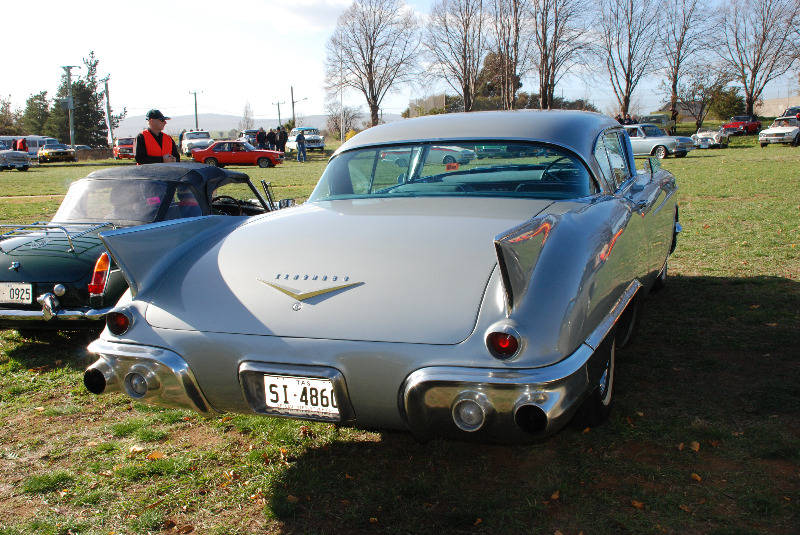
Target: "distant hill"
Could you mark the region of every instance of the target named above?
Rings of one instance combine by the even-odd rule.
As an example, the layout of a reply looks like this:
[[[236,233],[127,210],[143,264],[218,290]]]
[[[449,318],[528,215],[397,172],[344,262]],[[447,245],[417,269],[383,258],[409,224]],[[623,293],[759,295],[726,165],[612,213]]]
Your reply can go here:
[[[213,132],[225,132],[238,127],[241,116],[217,114],[198,114],[198,124],[200,128]],[[115,131],[116,137],[134,136],[143,130],[146,126],[146,121],[144,115],[126,117]],[[182,116],[173,116],[167,124],[166,132],[177,136],[182,129],[194,129],[195,125],[194,115],[184,115]],[[310,126],[322,129],[327,123],[327,115],[309,115],[307,116],[298,116],[298,121],[301,126]],[[278,123],[277,117],[254,117],[255,128],[262,127],[266,129],[277,127]],[[402,119],[399,114],[384,114],[383,118],[385,122],[392,122]],[[286,121],[288,117],[281,116],[282,121]],[[365,113],[363,117],[365,121],[368,117]]]

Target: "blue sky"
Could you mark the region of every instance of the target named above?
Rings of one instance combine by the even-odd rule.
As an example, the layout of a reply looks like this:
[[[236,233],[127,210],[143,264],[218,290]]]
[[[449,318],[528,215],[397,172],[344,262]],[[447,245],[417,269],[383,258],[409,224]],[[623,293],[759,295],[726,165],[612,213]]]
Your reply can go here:
[[[297,114],[323,114],[325,101],[324,78],[325,45],[335,27],[336,19],[348,6],[351,0],[252,0],[238,3],[201,0],[139,0],[123,4],[86,0],[74,2],[38,0],[35,7],[17,2],[5,2],[2,19],[21,23],[4,25],[4,74],[0,94],[21,108],[29,95],[46,89],[51,97],[58,86],[63,65],[77,65],[93,49],[100,60],[100,76],[109,74],[111,102],[115,109],[127,107],[129,115],[141,115],[154,106],[169,115],[192,115],[194,102],[190,91],[198,91],[198,112],[240,115],[248,102],[256,117],[277,117],[277,101],[285,118],[290,107],[290,86],[294,87]],[[588,97],[603,111],[610,111],[616,105],[611,88],[601,74],[588,82],[575,77],[566,79],[558,91],[568,98]],[[409,99],[425,96],[440,88],[404,87],[385,99],[384,111],[398,114],[407,107]],[[658,92],[659,80],[654,76],[644,82],[633,98],[643,112],[656,108],[663,98]],[[790,83],[785,79],[769,86],[765,97],[785,96]],[[407,3],[419,14],[428,14],[432,1],[414,0]],[[346,103],[367,109],[361,96],[353,91],[345,94]],[[537,87],[534,79],[523,79],[523,91]]]

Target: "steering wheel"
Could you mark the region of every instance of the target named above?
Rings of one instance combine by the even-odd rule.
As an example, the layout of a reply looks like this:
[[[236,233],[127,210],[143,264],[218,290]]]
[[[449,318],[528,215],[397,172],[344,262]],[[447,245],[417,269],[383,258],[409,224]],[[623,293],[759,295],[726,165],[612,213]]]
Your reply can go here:
[[[569,160],[568,156],[561,156],[553,161],[547,165],[542,174],[541,180],[544,181],[556,182],[561,181],[549,173],[550,170],[554,165],[563,160]]]
[[[212,211],[217,213],[219,215],[228,215],[241,216],[243,213],[243,209],[241,203],[236,199],[230,196],[226,195],[219,195],[211,199]],[[227,205],[231,204],[236,207],[236,213],[233,214],[229,214],[218,208],[214,208],[214,204],[217,202],[222,202],[227,208]]]

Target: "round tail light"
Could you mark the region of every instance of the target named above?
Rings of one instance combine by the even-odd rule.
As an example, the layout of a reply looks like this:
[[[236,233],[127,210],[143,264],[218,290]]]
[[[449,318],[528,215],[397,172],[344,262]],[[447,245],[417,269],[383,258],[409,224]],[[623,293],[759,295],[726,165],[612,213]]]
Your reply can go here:
[[[121,312],[111,312],[106,315],[106,324],[110,332],[118,336],[123,334],[128,331],[132,322],[131,318],[127,315]]]
[[[493,356],[499,359],[507,359],[513,357],[517,352],[519,348],[519,340],[514,334],[505,332],[492,332],[487,337],[486,341],[488,349]]]

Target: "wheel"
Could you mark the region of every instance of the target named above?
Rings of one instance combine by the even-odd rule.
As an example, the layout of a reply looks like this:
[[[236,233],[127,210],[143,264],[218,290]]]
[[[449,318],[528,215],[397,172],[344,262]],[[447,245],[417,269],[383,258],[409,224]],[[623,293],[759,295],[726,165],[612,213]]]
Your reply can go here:
[[[597,357],[602,359],[602,372],[597,380],[595,388],[586,399],[576,413],[575,420],[580,426],[594,427],[604,422],[609,416],[613,399],[615,367],[616,335],[613,330],[600,345],[597,349]]]
[[[800,134],[798,134],[793,140],[791,144],[791,146],[798,146],[800,143]]]
[[[204,163],[207,165],[217,167],[219,166],[219,163],[217,159],[212,157],[211,157],[204,159]]]
[[[687,153],[685,152],[676,152],[675,155],[676,158],[682,158],[687,156]]]
[[[21,166],[23,167],[19,167],[18,170],[23,172],[28,171],[29,167],[27,166]]]
[[[760,145],[763,149],[764,148],[768,146],[768,143],[760,143]]]
[[[268,168],[273,166],[272,162],[267,158],[266,157],[262,157],[257,160],[257,163],[260,168]]]
[[[446,164],[451,164],[456,162],[455,158],[451,156],[448,155],[443,158],[443,163]]]
[[[653,149],[652,154],[653,155],[659,159],[663,159],[667,157],[668,153],[666,147],[662,146],[658,146]]]
[[[240,216],[243,214],[242,204],[236,199],[227,195],[219,195],[211,199],[212,209],[221,214]],[[228,212],[222,209],[226,209],[230,207],[235,208],[235,213]],[[214,207],[215,202],[220,204],[223,206]]]

